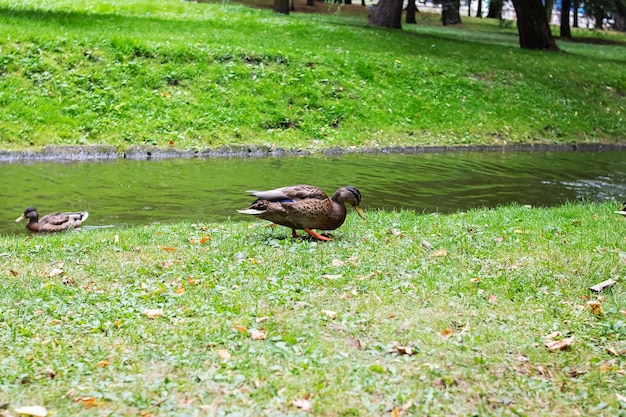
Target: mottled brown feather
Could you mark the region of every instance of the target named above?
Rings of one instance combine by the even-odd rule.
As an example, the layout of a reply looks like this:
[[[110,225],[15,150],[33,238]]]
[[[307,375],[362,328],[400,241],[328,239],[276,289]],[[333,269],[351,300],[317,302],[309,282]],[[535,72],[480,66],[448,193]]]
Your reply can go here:
[[[88,212],[72,212],[56,213],[45,215],[40,220],[38,210],[32,206],[24,210],[24,213],[15,221],[18,222],[26,218],[30,219],[26,226],[27,229],[34,232],[58,232],[80,227],[82,224],[89,216]]]
[[[250,191],[250,193],[258,199],[247,209],[239,210],[240,213],[253,215],[293,229],[308,229],[331,230],[337,229],[344,223],[347,211],[344,203],[352,204],[363,218],[364,216],[359,206],[362,196],[356,187],[348,186],[338,189],[331,198],[320,188],[309,185],[296,185],[265,191]]]

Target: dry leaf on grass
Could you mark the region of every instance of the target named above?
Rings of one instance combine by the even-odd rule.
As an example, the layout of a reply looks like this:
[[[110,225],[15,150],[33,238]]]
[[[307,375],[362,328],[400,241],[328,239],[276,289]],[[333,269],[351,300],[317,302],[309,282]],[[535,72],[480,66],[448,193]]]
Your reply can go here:
[[[162,245],[158,245],[158,248],[167,252],[174,252],[178,250],[177,248],[164,246]]]
[[[256,323],[262,323],[270,319],[269,318],[268,316],[264,316],[262,317],[257,317],[255,320]]]
[[[149,318],[152,319],[163,317],[164,313],[163,309],[145,309],[143,312],[144,315]]]
[[[298,399],[293,401],[293,405],[300,409],[304,411],[310,411],[312,408],[312,404],[310,400],[305,398],[303,399]]]
[[[587,304],[591,309],[592,313],[597,316],[602,316],[603,312],[602,307],[600,302],[596,300],[591,300],[587,302]]]
[[[239,325],[234,325],[233,328],[239,332],[242,333],[247,334],[248,332],[247,328],[245,326]]]
[[[221,358],[225,360],[229,360],[231,357],[231,355],[227,349],[218,349],[217,351],[217,355]]]
[[[47,409],[41,406],[23,406],[25,407],[20,407],[15,409],[14,411],[18,414],[23,415],[41,417],[46,417],[48,414]]]
[[[626,403],[626,396],[623,395],[619,393],[616,393],[616,396],[618,400],[624,403]]]
[[[329,310],[324,309],[323,311],[322,309],[322,313],[328,317],[332,319],[336,318],[337,314],[335,311]]]
[[[101,360],[103,361],[99,361],[95,366],[97,368],[104,368],[106,367],[111,363],[107,360]]]
[[[626,355],[626,349],[618,350],[614,347],[609,345],[605,347],[606,352],[614,356],[618,356]]]
[[[398,355],[403,355],[412,356],[418,353],[418,349],[412,345],[403,346],[399,345],[396,345],[393,351],[387,353],[395,353]]]
[[[453,330],[449,327],[448,327],[442,331],[441,334],[443,336],[448,336],[452,334],[453,334]]]
[[[338,259],[333,259],[332,262],[332,266],[337,267],[341,267],[345,265],[345,262],[342,261]]]
[[[53,268],[48,274],[47,272],[47,276],[51,278],[55,276],[63,274],[64,272],[62,269],[58,268]]]
[[[563,350],[569,346],[573,344],[575,338],[576,337],[572,336],[570,337],[558,340],[550,340],[545,342],[545,346],[551,351]]]
[[[495,295],[491,295],[488,297],[488,301],[490,304],[497,305],[498,303],[497,297]]]
[[[615,282],[612,278],[607,280],[603,281],[588,288],[591,290],[595,292],[601,292],[604,288],[611,287],[616,285],[616,280]]]
[[[253,329],[250,331],[250,335],[251,339],[256,340],[262,340],[266,339],[266,333],[262,330],[264,329]]]
[[[326,274],[322,276],[323,279],[334,280],[340,279],[344,276],[341,274]]]
[[[93,397],[88,397],[84,396],[86,397],[80,397],[74,400],[74,402],[79,403],[86,407],[90,408],[92,407],[96,407],[100,405],[100,401]]]
[[[427,249],[431,250],[435,249],[434,248],[431,243],[430,243],[426,240],[422,240],[421,243],[422,246]]]

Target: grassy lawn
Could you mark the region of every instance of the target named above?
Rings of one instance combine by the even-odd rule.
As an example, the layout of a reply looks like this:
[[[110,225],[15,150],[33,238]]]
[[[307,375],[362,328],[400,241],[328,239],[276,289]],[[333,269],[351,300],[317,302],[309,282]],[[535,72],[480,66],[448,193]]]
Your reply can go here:
[[[323,6],[332,14],[294,13],[284,17],[262,8],[168,0],[158,1],[23,1],[0,0],[0,150],[39,148],[45,145],[111,144],[121,148],[141,144],[190,149],[248,144],[313,150],[339,146],[492,144],[552,142],[615,142],[626,138],[626,71],[626,37],[622,34],[607,34],[578,30],[574,36],[590,38],[591,42],[558,42],[565,52],[557,54],[519,50],[514,26],[501,28],[497,21],[463,17],[463,26],[442,28],[436,15],[419,15],[419,25],[405,25],[402,31],[371,28],[360,6]]]
[[[14,416],[16,407],[42,405],[53,415],[94,416],[308,415],[331,416],[431,415],[613,416],[626,415],[626,293],[623,288],[626,271],[626,219],[613,213],[614,206],[607,204],[577,204],[548,209],[513,206],[443,215],[408,212],[370,212],[366,223],[353,214],[328,244],[290,238],[288,228],[269,228],[266,223],[242,223],[154,225],[137,228],[86,230],[47,236],[0,236],[0,403],[7,403],[0,415]],[[589,291],[589,286],[611,278],[618,283],[599,294]],[[546,342],[573,341],[566,349],[550,351]],[[601,311],[593,312],[588,301],[598,301]]]

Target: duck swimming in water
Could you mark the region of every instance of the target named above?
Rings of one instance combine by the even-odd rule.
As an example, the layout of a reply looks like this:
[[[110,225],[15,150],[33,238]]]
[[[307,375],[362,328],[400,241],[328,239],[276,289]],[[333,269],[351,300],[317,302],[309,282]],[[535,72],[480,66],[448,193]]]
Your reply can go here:
[[[28,207],[20,217],[15,220],[15,222],[19,222],[28,217],[29,221],[26,225],[26,228],[33,232],[55,232],[64,231],[75,228],[80,227],[83,222],[88,218],[88,212],[69,212],[49,214],[39,219],[39,214],[36,208],[32,207]]]

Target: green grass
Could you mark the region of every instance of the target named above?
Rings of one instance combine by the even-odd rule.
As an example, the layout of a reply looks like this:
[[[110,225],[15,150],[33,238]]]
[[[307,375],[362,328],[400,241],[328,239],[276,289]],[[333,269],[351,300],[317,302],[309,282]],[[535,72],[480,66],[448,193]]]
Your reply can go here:
[[[617,399],[626,392],[625,366],[626,328],[624,279],[626,272],[626,223],[609,204],[582,204],[553,208],[505,207],[444,215],[407,212],[370,212],[365,223],[352,214],[330,244],[290,238],[288,228],[267,228],[267,223],[179,224],[133,228],[89,230],[45,236],[0,236],[0,403],[7,401],[9,412],[20,406],[40,404],[56,415],[89,416],[96,415],[127,416],[263,415],[387,416],[397,407],[402,415],[559,415],[625,416],[626,403]],[[546,336],[555,332],[576,338],[567,350],[552,352],[545,347]],[[611,277],[618,284],[599,295],[589,291],[588,287]],[[586,301],[599,299],[604,315],[594,316]],[[294,400],[310,399],[311,414],[296,407]],[[151,319],[144,314],[145,309],[163,309],[163,316]],[[256,341],[250,335],[256,329],[267,337]]]
[[[337,14],[296,13],[284,17],[267,10],[236,5],[202,4],[175,0],[151,1],[44,1],[22,2],[0,0],[0,127],[0,150],[34,148],[52,144],[111,144],[121,148],[141,144],[189,149],[252,144],[286,148],[322,149],[337,146],[444,145],[555,142],[621,142],[626,136],[625,105],[626,83],[626,39],[623,34],[601,34],[580,30],[574,36],[596,37],[614,44],[559,42],[565,53],[556,54],[519,50],[514,27],[500,28],[497,21],[464,18],[462,27],[442,28],[434,15],[420,15],[418,25],[405,25],[401,32],[368,27],[366,15],[344,6]]]

